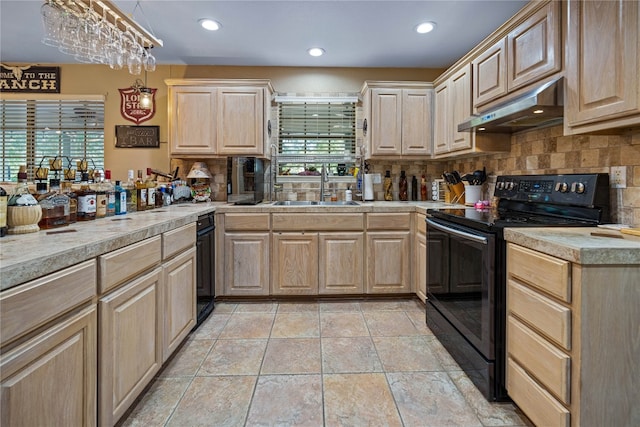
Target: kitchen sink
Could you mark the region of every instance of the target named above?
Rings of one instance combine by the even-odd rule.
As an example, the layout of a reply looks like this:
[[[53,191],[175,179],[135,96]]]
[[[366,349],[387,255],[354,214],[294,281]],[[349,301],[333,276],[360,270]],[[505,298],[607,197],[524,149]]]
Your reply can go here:
[[[279,201],[273,203],[273,206],[358,206],[360,203],[353,201]]]

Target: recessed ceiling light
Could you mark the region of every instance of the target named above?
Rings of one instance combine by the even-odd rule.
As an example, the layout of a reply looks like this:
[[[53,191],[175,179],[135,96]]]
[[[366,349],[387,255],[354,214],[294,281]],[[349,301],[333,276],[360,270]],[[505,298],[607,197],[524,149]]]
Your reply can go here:
[[[308,49],[308,50],[309,55],[316,57],[322,56],[325,52],[324,49],[315,47]]]
[[[201,19],[198,21],[203,28],[210,31],[216,31],[220,29],[221,28],[221,24],[214,20],[210,19]]]
[[[536,109],[538,110],[534,110],[533,113],[534,114],[540,114],[544,112],[544,110],[540,109]]]
[[[483,127],[480,127],[476,130],[481,131],[483,131],[487,129]]]
[[[418,33],[423,34],[431,32],[436,26],[435,22],[424,22],[419,24],[415,27],[415,31]]]

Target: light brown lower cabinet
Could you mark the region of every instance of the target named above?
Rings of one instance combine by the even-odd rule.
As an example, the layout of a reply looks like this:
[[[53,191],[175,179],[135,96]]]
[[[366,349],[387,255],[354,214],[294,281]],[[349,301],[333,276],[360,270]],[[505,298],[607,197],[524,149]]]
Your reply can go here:
[[[68,315],[29,340],[2,354],[0,370],[2,376],[0,426],[95,426],[97,420],[96,367],[97,313],[95,303]]]
[[[99,352],[100,356],[99,367],[99,424],[103,426],[111,426],[116,423],[159,370],[163,362],[163,327],[160,309],[163,305],[163,294],[162,289],[163,269],[158,267],[99,299],[100,327]]]
[[[322,295],[337,294],[362,294],[364,290],[363,263],[364,243],[364,234],[360,232],[345,232],[341,233],[321,232],[319,236],[319,253],[318,257],[319,267],[319,286],[318,293]]]
[[[273,244],[273,263],[271,271],[272,295],[316,295],[318,291],[318,233],[288,232],[290,233],[274,233],[272,238]]]
[[[197,267],[196,248],[193,247],[167,262],[163,263],[164,313],[164,322],[163,361],[164,363],[187,336],[196,323],[196,277]]]
[[[623,426],[640,425],[638,378],[640,374],[640,341],[638,335],[640,296],[640,265],[582,265],[514,244],[509,242],[507,249],[507,359],[506,379],[508,394],[530,419],[538,426]]]
[[[426,302],[427,284],[427,247],[425,214],[415,213],[415,222],[416,232],[414,240],[414,256],[412,272],[413,274],[413,290],[423,303]]]
[[[252,233],[224,233],[224,251],[222,256],[224,269],[224,279],[215,279],[224,281],[224,295],[269,295],[269,265],[270,253],[269,249],[270,237],[269,232],[254,232]]]
[[[411,251],[411,237],[409,231],[389,231],[387,232],[368,232],[366,248],[367,276],[367,293],[411,293],[410,271]]]

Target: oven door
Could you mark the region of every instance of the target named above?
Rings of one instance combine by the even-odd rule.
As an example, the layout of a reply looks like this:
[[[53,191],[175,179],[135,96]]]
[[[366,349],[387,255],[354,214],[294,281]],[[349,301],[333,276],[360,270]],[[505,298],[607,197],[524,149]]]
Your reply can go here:
[[[428,300],[449,323],[488,360],[495,360],[495,282],[495,234],[487,233],[450,223],[441,219],[427,218],[427,292]]]

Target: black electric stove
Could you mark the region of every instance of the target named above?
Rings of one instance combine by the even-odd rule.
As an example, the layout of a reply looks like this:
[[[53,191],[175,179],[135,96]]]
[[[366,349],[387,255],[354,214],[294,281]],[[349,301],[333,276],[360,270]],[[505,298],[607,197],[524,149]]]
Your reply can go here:
[[[473,208],[457,209],[433,209],[427,211],[431,216],[481,230],[500,232],[504,227],[543,226],[594,226],[609,220],[609,180],[607,174],[566,174],[564,175],[539,175],[501,176],[497,177],[494,194],[498,201],[497,207],[478,209]]]
[[[609,182],[607,174],[571,174],[563,175],[497,176],[494,194],[498,201],[496,206],[489,209],[427,209],[427,324],[464,371],[488,400],[508,400],[505,386],[506,272],[506,244],[503,234],[506,227],[557,227],[594,226],[609,220]]]

